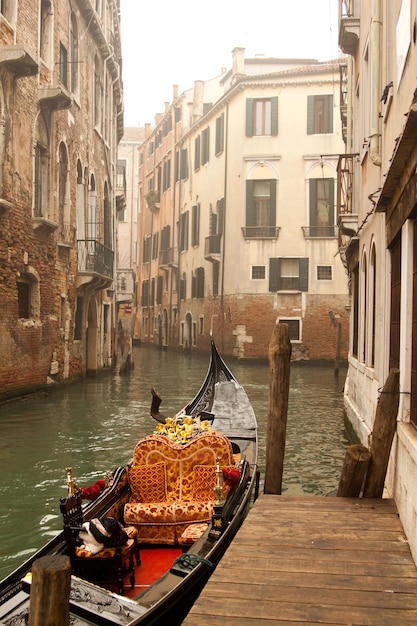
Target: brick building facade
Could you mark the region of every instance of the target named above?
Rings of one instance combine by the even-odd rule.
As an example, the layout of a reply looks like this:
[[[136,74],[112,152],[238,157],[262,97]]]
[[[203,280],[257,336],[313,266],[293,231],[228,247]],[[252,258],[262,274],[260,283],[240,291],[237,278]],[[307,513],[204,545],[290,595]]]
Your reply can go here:
[[[102,1],[80,0],[70,3],[60,0],[19,0],[1,3],[0,24],[0,296],[2,304],[0,318],[0,401],[45,388],[48,383],[76,377],[110,365],[113,357],[115,212],[119,201],[115,188],[118,143],[123,133],[122,92],[120,72],[119,0]]]

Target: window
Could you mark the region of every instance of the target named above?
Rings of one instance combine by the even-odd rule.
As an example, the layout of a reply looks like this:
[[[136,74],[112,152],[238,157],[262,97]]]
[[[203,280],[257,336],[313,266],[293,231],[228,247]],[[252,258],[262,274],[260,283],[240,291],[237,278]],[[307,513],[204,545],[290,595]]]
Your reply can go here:
[[[201,138],[199,134],[195,139],[194,142],[194,171],[196,171],[200,168],[201,154]]]
[[[276,179],[270,180],[262,180],[256,181],[248,180],[246,183],[246,226],[244,229],[244,236],[248,238],[252,237],[261,238],[276,237]]]
[[[78,68],[78,31],[77,22],[74,14],[72,14],[71,17],[70,45],[70,88],[72,93],[78,93],[78,75],[79,77]]]
[[[67,196],[68,190],[68,154],[64,142],[61,142],[59,146],[59,177],[58,200],[58,221],[60,232],[61,241],[70,242],[70,220],[67,214],[69,211],[69,205]]]
[[[180,179],[183,180],[188,178],[188,150],[186,149],[181,149],[180,152]]]
[[[15,0],[0,0],[0,13],[7,19],[10,24],[14,24],[16,17],[16,4],[17,4]]]
[[[48,206],[47,201],[48,175],[48,153],[45,147],[38,142],[35,147],[34,179],[34,217],[45,217],[44,210]]]
[[[213,277],[212,285],[213,295],[214,297],[218,296],[219,290],[219,263],[213,263],[212,265]]]
[[[40,310],[40,300],[39,277],[36,271],[28,266],[25,266],[25,270],[20,275],[16,282],[18,309],[18,319],[28,319],[39,318]]]
[[[216,118],[216,126],[215,133],[216,131],[215,144],[215,154],[218,155],[224,150],[224,112],[219,116],[221,117]]]
[[[307,97],[307,134],[320,134],[333,133],[333,95],[311,95]]]
[[[51,60],[52,50],[52,25],[53,15],[52,6],[50,0],[41,0],[40,36],[39,40],[40,48],[40,56],[45,63],[49,64]]]
[[[144,280],[143,282],[142,280],[141,299],[141,306],[148,306],[149,304],[149,280]]]
[[[190,212],[186,211],[180,215],[179,226],[179,240],[180,252],[188,250],[188,241],[189,219],[189,213]]]
[[[68,55],[66,47],[60,42],[59,57],[59,78],[61,83],[66,87],[68,86]]]
[[[333,278],[333,270],[332,266],[327,266],[319,265],[321,266],[317,266],[317,280],[332,280]]]
[[[142,261],[145,263],[150,261],[151,257],[151,238],[152,237],[148,236],[143,239]]]
[[[161,305],[162,303],[163,283],[163,276],[158,276],[157,279],[157,287],[156,300],[156,304]]]
[[[159,237],[159,233],[155,233],[153,234],[152,249],[152,258],[153,260],[158,258],[158,249]]]
[[[101,128],[102,113],[103,89],[102,85],[100,72],[99,61],[97,56],[95,56],[94,63],[94,123],[97,128]]]
[[[278,291],[308,291],[308,258],[282,258],[270,258],[269,281],[269,291],[275,292]]]
[[[18,319],[29,319],[31,316],[30,298],[31,290],[30,280],[22,278],[17,282],[18,302]]]
[[[201,315],[199,317],[199,334],[201,337],[204,333],[204,317],[205,316]]]
[[[209,147],[210,131],[209,127],[202,131],[202,136],[201,157],[201,164],[203,165],[209,162]]]
[[[311,237],[335,237],[334,216],[334,179],[330,178],[324,178],[320,179],[309,179],[309,204],[310,218],[309,233]]]
[[[186,298],[186,288],[187,284],[186,277],[186,273],[183,273],[180,282],[180,298],[181,300],[185,300]]]
[[[266,275],[266,267],[263,265],[254,265],[252,266],[251,267],[251,279],[254,280],[261,280],[265,279]]]
[[[192,220],[191,243],[192,246],[199,246],[200,220],[200,203],[192,207]]]
[[[248,98],[246,101],[246,137],[268,135],[276,136],[278,133],[278,98],[276,97],[258,99]]]
[[[163,167],[163,191],[165,191],[170,188],[171,184],[171,159],[169,159],[164,162]]]
[[[75,314],[74,335],[74,341],[78,341],[82,339],[82,331],[83,309],[83,297],[77,296],[76,310]]]
[[[283,323],[288,325],[289,333],[289,337],[290,341],[299,342],[301,341],[301,320],[298,318],[279,318],[279,323]]]

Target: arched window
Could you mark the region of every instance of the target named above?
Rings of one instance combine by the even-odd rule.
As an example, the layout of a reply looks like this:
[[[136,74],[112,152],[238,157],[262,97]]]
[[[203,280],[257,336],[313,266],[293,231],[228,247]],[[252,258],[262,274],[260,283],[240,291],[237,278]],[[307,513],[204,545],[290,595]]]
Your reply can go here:
[[[375,244],[372,247],[370,258],[370,278],[369,282],[370,294],[370,336],[369,365],[374,368],[375,362],[375,344],[376,322],[376,253]]]
[[[67,199],[68,185],[68,154],[64,142],[61,142],[59,146],[59,169],[58,192],[58,221],[60,228],[61,237],[64,241],[68,240],[69,233],[65,232],[69,229],[69,204]]]

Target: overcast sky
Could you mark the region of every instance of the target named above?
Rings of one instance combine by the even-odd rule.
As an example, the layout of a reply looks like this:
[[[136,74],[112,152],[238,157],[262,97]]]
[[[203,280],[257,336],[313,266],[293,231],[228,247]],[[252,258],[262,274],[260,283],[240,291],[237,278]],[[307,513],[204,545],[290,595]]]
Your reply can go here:
[[[121,21],[125,120],[125,126],[142,126],[149,121],[153,126],[155,114],[164,111],[164,102],[172,102],[172,85],[179,85],[179,94],[193,86],[195,80],[207,80],[220,74],[222,68],[231,69],[233,47],[245,47],[245,56],[250,57],[260,54],[273,57],[312,58],[322,61],[338,58],[338,0],[264,0],[258,3],[250,0],[163,0],[143,2],[139,0],[121,0]]]

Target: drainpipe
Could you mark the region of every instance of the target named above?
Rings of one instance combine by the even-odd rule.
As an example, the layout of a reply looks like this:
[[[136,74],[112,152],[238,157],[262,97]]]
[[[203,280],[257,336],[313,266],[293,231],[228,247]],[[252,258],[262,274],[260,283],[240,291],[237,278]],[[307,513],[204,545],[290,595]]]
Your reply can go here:
[[[381,45],[382,17],[381,0],[373,0],[372,5],[372,12],[370,37],[371,49],[371,63],[370,72],[371,86],[370,137],[370,157],[373,163],[378,166],[381,165],[380,142],[380,133],[379,128],[380,124],[379,107],[381,88],[381,79],[380,75],[381,71]]]

